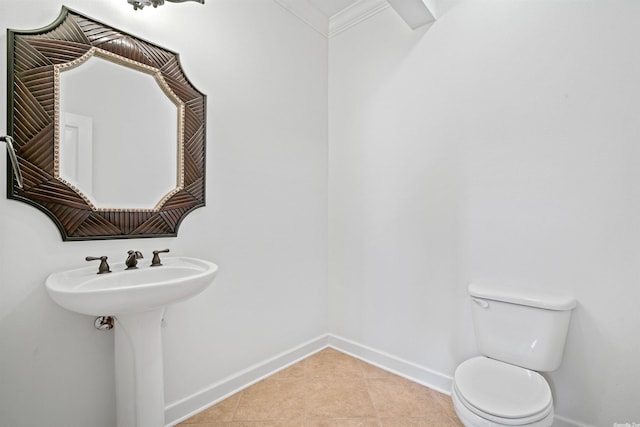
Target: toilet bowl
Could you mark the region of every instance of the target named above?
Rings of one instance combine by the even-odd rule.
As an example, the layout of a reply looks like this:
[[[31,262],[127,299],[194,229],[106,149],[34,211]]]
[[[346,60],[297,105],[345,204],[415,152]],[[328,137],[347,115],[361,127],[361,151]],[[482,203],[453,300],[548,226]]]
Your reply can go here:
[[[503,362],[480,356],[468,360],[459,365],[454,376],[452,395],[455,410],[462,422],[468,427],[488,427],[511,426],[548,427],[552,425],[554,414],[551,390],[546,380],[536,372]]]
[[[452,398],[457,415],[466,427],[499,427],[510,426],[549,427],[553,424],[554,414],[553,395],[545,378],[536,371],[549,372],[556,370],[561,362],[572,310],[577,306],[574,297],[553,292],[534,292],[488,285],[470,284],[468,290],[470,295],[475,335],[480,355],[462,362],[453,375]]]

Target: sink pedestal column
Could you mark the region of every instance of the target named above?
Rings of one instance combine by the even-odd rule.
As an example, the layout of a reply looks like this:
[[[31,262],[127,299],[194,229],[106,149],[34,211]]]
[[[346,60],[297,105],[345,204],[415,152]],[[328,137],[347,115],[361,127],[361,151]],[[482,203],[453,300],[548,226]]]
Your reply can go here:
[[[119,314],[115,316],[115,365],[117,420],[117,427],[164,427],[164,390],[161,333],[161,322],[165,307],[149,311],[132,313]]]

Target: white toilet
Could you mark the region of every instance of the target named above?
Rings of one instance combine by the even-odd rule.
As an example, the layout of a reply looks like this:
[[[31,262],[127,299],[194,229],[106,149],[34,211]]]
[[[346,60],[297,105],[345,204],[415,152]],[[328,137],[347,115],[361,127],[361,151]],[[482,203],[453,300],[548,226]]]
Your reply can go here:
[[[531,293],[475,284],[470,284],[468,289],[472,302],[472,311],[477,344],[481,355],[465,361],[457,367],[453,378],[452,397],[455,410],[459,418],[466,427],[496,427],[509,426],[548,427],[552,425],[554,416],[553,397],[548,383],[537,371],[552,371],[558,368],[561,362],[572,309],[577,305],[574,298],[558,294]]]

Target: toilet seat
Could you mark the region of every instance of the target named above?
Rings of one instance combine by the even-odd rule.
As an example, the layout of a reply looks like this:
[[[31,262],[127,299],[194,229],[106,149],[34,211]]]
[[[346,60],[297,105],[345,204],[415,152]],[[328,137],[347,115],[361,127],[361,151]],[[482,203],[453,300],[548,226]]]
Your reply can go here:
[[[455,371],[453,390],[461,404],[473,413],[482,418],[503,425],[521,425],[532,424],[549,416],[553,411],[553,402],[550,388],[546,380],[537,372],[481,356],[464,361]]]

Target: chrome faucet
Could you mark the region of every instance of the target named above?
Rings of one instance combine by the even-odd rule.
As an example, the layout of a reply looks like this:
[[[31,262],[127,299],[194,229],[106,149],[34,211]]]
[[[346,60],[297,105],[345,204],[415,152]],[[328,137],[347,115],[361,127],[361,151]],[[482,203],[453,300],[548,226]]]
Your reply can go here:
[[[128,252],[128,256],[125,262],[126,267],[127,266],[126,270],[133,269],[138,269],[137,265],[138,259],[142,259],[143,257],[142,253],[138,251],[129,250]]]

